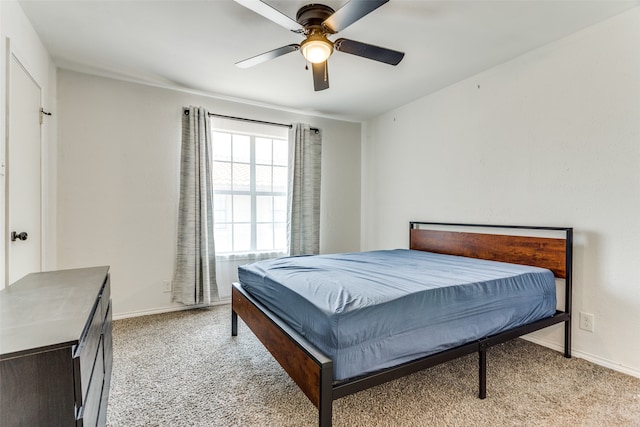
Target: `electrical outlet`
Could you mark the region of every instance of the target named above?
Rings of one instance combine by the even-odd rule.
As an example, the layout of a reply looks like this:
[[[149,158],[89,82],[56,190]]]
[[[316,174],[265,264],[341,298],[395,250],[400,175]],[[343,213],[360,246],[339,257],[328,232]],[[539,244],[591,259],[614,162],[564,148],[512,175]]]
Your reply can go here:
[[[167,293],[172,291],[172,284],[171,280],[166,280],[164,281],[163,282],[163,292]]]
[[[581,312],[579,314],[579,325],[580,329],[582,329],[586,331],[593,332],[594,330],[594,315],[589,313]]]

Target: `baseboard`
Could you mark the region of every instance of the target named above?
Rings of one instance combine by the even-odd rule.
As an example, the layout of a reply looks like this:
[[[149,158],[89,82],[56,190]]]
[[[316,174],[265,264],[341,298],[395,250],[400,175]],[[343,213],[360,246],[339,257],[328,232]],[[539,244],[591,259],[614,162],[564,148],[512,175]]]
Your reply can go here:
[[[186,306],[181,305],[179,306],[175,306],[163,307],[154,309],[137,311],[132,312],[118,313],[113,315],[113,320],[117,320],[135,317],[157,314],[188,310],[208,307],[213,306],[223,305],[231,303],[231,297],[209,304],[190,305]]]
[[[572,348],[571,353],[572,357],[577,357],[588,361],[597,365],[602,366],[640,379],[640,370],[631,367],[625,366],[615,362]],[[564,346],[548,340],[542,339],[535,337],[527,336],[522,338],[531,342],[556,350],[560,352],[564,352]]]

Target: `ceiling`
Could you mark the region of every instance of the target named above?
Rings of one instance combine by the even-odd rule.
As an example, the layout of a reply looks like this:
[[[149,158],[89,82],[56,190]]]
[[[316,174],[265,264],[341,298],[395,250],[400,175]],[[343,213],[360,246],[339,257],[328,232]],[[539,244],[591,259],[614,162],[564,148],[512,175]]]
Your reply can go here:
[[[302,41],[302,36],[291,32],[231,0],[192,1],[152,0],[70,0],[21,0],[20,4],[57,65],[62,68],[174,88],[181,88],[224,98],[347,120],[361,121],[404,104],[638,5],[640,1],[594,0],[507,0],[499,1],[481,0],[467,1],[393,0],[353,24],[332,38],[342,37],[405,52],[404,60],[396,67],[336,51],[329,59],[330,89],[314,93],[311,71],[305,69],[305,60],[297,51],[247,69],[235,67],[236,62],[275,48]],[[294,20],[297,9],[311,0],[263,0]],[[338,10],[347,0],[325,0],[324,4]]]

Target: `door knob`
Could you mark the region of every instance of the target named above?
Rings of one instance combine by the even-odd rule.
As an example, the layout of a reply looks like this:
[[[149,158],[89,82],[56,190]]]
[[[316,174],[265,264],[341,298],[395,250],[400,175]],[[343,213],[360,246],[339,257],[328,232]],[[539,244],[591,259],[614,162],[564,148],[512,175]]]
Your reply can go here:
[[[28,236],[27,232],[22,232],[18,233],[14,231],[12,232],[11,233],[11,241],[21,240],[23,241],[27,240]]]

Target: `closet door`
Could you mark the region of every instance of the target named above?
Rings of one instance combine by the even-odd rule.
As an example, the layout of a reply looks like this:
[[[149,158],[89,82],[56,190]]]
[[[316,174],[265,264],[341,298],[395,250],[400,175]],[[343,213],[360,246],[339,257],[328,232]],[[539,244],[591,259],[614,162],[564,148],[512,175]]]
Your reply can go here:
[[[7,186],[6,246],[7,286],[29,273],[41,271],[42,220],[41,215],[42,186],[41,177],[42,163],[41,158],[41,89],[20,61],[12,53],[10,68],[7,78],[9,78],[8,133],[6,172]]]

